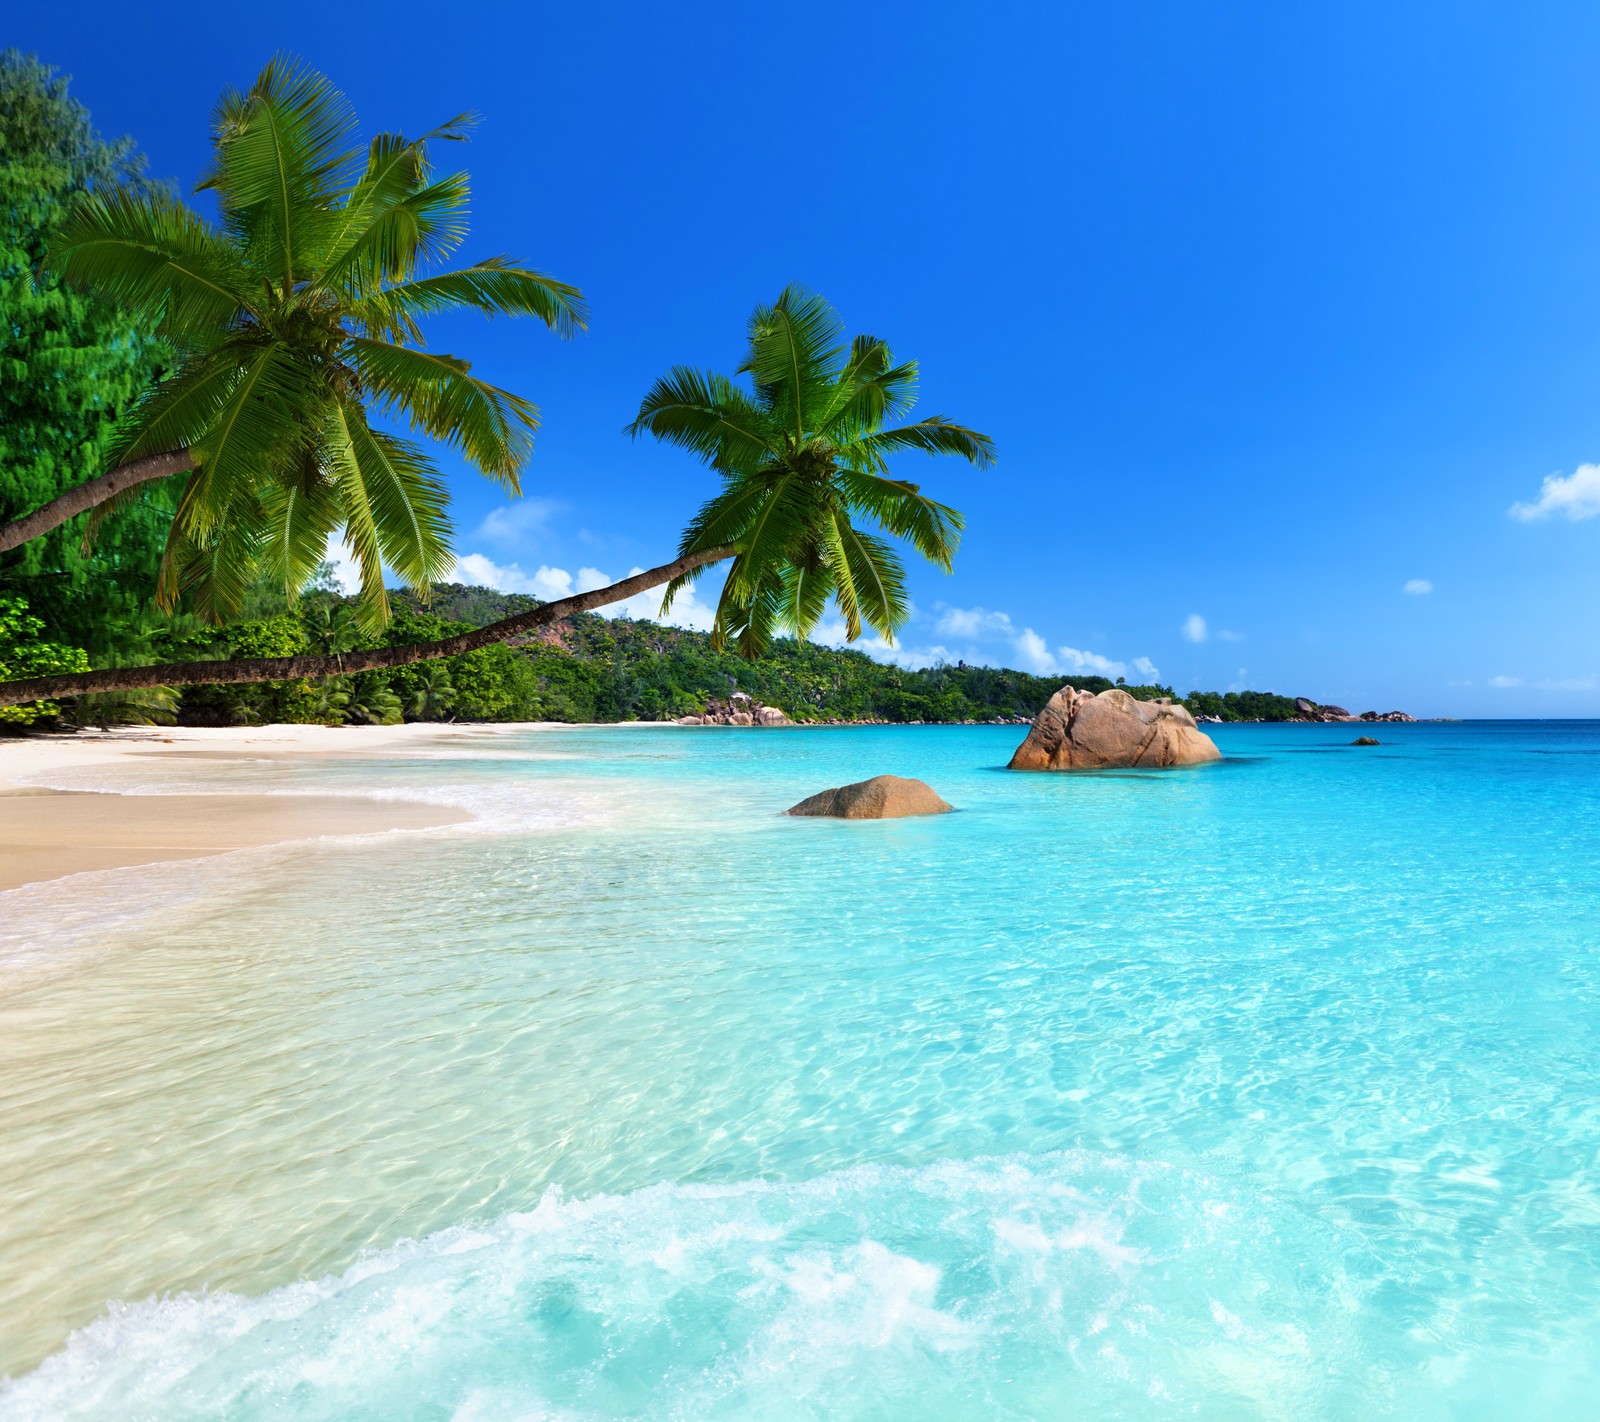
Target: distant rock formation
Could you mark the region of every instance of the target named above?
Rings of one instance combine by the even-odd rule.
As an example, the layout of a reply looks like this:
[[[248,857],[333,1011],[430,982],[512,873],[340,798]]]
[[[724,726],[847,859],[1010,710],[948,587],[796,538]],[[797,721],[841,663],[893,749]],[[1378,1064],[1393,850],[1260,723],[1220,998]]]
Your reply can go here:
[[[787,811],[787,815],[830,817],[846,819],[876,819],[948,813],[953,808],[923,781],[889,775],[881,775],[867,780],[823,791],[800,802]]]
[[[1381,744],[1377,739],[1366,736],[1360,736],[1350,744],[1357,747],[1368,746],[1377,746]]]
[[[1033,722],[1031,730],[1010,761],[1009,768],[1028,770],[1071,770],[1134,767],[1171,767],[1198,764],[1222,758],[1208,735],[1200,731],[1187,707],[1168,701],[1140,701],[1118,687],[1094,695],[1066,685],[1054,694]]]
[[[1379,722],[1412,723],[1415,718],[1401,711],[1392,711],[1381,713],[1370,711],[1355,715],[1344,708],[1330,704],[1319,704],[1303,697],[1297,697],[1294,702],[1296,713],[1295,720],[1303,722]]]
[[[703,725],[756,726],[781,726],[791,724],[787,715],[779,708],[766,705],[745,693],[733,692],[726,702],[713,699],[708,702],[706,711],[700,715],[691,715],[678,718],[677,724],[687,726]]]

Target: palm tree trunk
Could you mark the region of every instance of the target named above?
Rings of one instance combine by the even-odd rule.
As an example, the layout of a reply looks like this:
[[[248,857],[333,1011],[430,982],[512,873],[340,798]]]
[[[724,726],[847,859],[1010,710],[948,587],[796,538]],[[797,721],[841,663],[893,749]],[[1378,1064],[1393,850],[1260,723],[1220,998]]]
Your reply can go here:
[[[143,457],[118,466],[96,478],[70,489],[34,511],[8,523],[0,524],[0,552],[9,551],[46,533],[81,513],[99,505],[127,489],[142,483],[189,471],[194,467],[195,457],[190,450],[182,448]]]
[[[109,669],[0,682],[0,706],[108,691],[132,690],[164,685],[231,684],[328,676],[389,669],[475,650],[573,615],[617,602],[666,583],[684,573],[733,556],[737,550],[730,545],[693,553],[608,586],[564,598],[471,631],[429,642],[324,655],[206,661]]]

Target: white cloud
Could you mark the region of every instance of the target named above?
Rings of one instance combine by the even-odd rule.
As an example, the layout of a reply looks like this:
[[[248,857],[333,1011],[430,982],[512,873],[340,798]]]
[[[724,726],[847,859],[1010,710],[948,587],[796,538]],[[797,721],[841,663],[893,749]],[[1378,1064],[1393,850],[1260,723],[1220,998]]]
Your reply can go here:
[[[530,574],[515,563],[500,565],[481,554],[469,553],[458,559],[452,580],[502,591],[524,593],[549,601],[608,586],[618,579],[594,567],[582,567],[574,574],[563,568],[541,565]],[[698,630],[709,630],[714,620],[714,606],[702,600],[694,584],[679,593],[665,618],[660,613],[662,588],[651,589],[597,610],[604,616],[645,619]],[[626,576],[635,575],[645,570],[635,566]]]
[[[1021,668],[1041,675],[1053,672],[1056,668],[1056,663],[1045,640],[1029,627],[1014,637],[1013,644]]]
[[[474,537],[488,542],[500,548],[512,550],[520,549],[546,531],[552,516],[561,506],[553,501],[534,498],[522,498],[505,506],[491,510],[475,531]]]
[[[969,609],[943,607],[936,624],[937,631],[946,636],[981,639],[994,636],[1015,637],[1015,628],[1009,615],[1003,612],[991,612],[981,607]]]
[[[1053,646],[1032,627],[1019,628],[1008,613],[977,607],[968,609],[940,605],[934,628],[941,637],[991,643],[992,649],[966,651],[960,659],[986,665],[1005,664],[1042,676],[1091,674],[1114,678],[1128,675],[1130,664],[1087,650],[1065,645]],[[1130,663],[1138,674],[1152,680],[1160,674],[1148,657],[1139,657]],[[948,658],[948,650],[941,646],[936,650]]]
[[[1524,684],[1522,678],[1505,675],[1497,675],[1490,678],[1488,684],[1492,687],[1503,689],[1519,687]]]
[[[1403,586],[1402,590],[1405,594],[1422,596],[1432,594],[1434,586],[1430,580],[1421,578],[1415,578],[1407,581]]]
[[[323,559],[332,565],[331,574],[334,583],[344,595],[354,595],[360,591],[360,570],[348,545],[340,535],[333,535],[328,539]]]
[[[669,612],[663,616],[661,606],[664,587],[650,589],[622,601],[597,610],[607,617],[624,616],[702,631],[710,631],[715,619],[715,599],[708,603],[700,598],[697,584],[691,584],[677,593]],[[613,579],[591,567],[579,571],[579,592],[608,585]],[[627,576],[633,576],[645,570],[635,565]]]
[[[852,642],[848,640],[847,628],[840,617],[830,617],[819,623],[810,639],[824,646],[862,651],[876,660],[917,670],[943,663],[950,664],[962,659],[942,644],[918,647],[910,647],[900,643],[892,644],[878,634],[864,635]]]
[[[1600,684],[1600,679],[1593,675],[1588,676],[1561,678],[1549,678],[1541,680],[1536,684],[1539,689],[1565,691],[1592,691]]]
[[[501,591],[527,594],[549,601],[569,596],[576,590],[572,574],[564,569],[542,565],[531,573],[525,572],[518,563],[498,564],[482,554],[470,553],[459,557],[451,580],[471,585],[481,585]]]
[[[1531,503],[1517,502],[1507,512],[1512,517],[1525,522],[1558,515],[1574,522],[1600,514],[1600,464],[1581,464],[1570,476],[1550,475],[1543,480],[1538,499]]]
[[[1224,629],[1219,631],[1214,635],[1221,641],[1235,643],[1243,641],[1244,635],[1232,630]]]
[[[1181,632],[1184,638],[1193,643],[1202,643],[1207,640],[1208,634],[1206,619],[1198,613],[1191,613],[1182,625]]]

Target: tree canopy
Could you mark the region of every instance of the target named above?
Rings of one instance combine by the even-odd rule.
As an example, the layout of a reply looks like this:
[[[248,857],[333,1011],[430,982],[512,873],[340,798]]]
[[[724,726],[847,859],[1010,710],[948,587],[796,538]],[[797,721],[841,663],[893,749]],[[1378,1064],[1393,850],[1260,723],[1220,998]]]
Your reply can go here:
[[[424,349],[423,321],[450,310],[531,316],[564,335],[583,325],[585,310],[578,290],[501,255],[452,270],[444,266],[466,236],[467,176],[434,172],[432,148],[465,137],[472,116],[459,115],[420,137],[381,133],[362,149],[349,103],[320,73],[277,57],[248,90],[224,92],[212,120],[213,159],[197,189],[215,197],[220,219],[213,224],[163,190],[110,185],[79,192],[50,244],[49,261],[68,284],[116,304],[154,327],[175,353],[172,368],[119,427],[108,457],[123,473],[192,468],[171,524],[157,592],[166,608],[187,591],[192,608],[217,621],[236,614],[254,579],[267,573],[293,594],[314,574],[331,536],[341,529],[362,572],[361,618],[373,629],[387,621],[385,567],[419,592],[453,566],[446,486],[428,450],[377,421],[390,415],[458,451],[477,469],[515,493],[539,418],[532,403],[473,375],[468,360]],[[102,511],[130,495],[113,478]]]
[[[886,427],[908,415],[916,401],[917,362],[895,360],[886,341],[866,334],[847,340],[840,316],[818,295],[790,285],[772,306],[757,307],[749,320],[746,355],[737,370],[749,387],[714,372],[676,366],[650,390],[629,430],[636,437],[644,432],[699,455],[722,477],[723,487],[692,519],[679,544],[682,555],[726,543],[738,546],[717,607],[715,636],[732,636],[748,655],[759,655],[779,629],[804,637],[815,628],[830,600],[836,603],[852,640],[868,625],[891,641],[909,614],[903,559],[881,533],[900,539],[948,572],[964,525],[960,513],[890,474],[889,460],[898,453],[954,454],[983,469],[995,459],[990,438],[940,415]],[[700,574],[698,570],[668,584],[664,610],[682,586]],[[864,518],[881,532],[857,526]]]
[[[67,284],[41,264],[76,198],[114,183],[140,190],[143,166],[129,139],[106,143],[95,132],[86,109],[69,95],[67,79],[32,58],[11,49],[0,54],[0,314],[0,523],[7,522],[94,476],[106,465],[118,421],[160,374],[168,355],[151,322]],[[0,558],[0,592],[23,597],[59,638],[100,654],[148,601],[177,491],[140,490],[119,519],[102,531],[93,561],[81,555],[87,517],[81,514]]]

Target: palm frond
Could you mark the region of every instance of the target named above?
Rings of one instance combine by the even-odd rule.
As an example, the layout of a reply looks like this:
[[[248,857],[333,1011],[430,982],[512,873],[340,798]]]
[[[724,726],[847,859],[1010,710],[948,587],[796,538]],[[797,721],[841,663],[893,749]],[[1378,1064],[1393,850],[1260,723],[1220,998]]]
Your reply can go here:
[[[769,412],[725,376],[677,365],[653,385],[641,403],[638,416],[625,430],[636,439],[643,432],[699,455],[717,469],[730,472],[752,472],[781,455],[782,433],[775,428]]]
[[[336,406],[329,419],[327,457],[330,470],[339,487],[341,510],[344,520],[344,539],[360,572],[360,597],[356,612],[357,624],[366,632],[380,632],[389,620],[383,565],[381,534],[374,516],[359,462],[352,446],[351,431],[346,409],[342,403]]]
[[[773,307],[758,307],[749,320],[749,351],[739,371],[751,375],[764,399],[770,403],[779,425],[801,443],[820,406],[825,404],[843,354],[843,326],[837,313],[822,297],[796,285],[786,287]]]
[[[385,431],[371,429],[358,407],[344,406],[350,451],[361,479],[382,550],[383,561],[415,591],[425,596],[432,583],[446,576],[455,563],[450,534],[448,485],[418,445]]]
[[[280,54],[270,61],[246,95],[226,95],[215,115],[216,162],[200,187],[215,191],[231,225],[246,237],[256,265],[288,295],[309,271],[309,261],[337,220],[336,201],[354,157],[355,117],[346,98],[322,74]]]
[[[679,544],[679,557],[703,550],[742,542],[770,493],[770,479],[731,480],[723,491],[702,505],[686,527]]]
[[[344,347],[349,360],[380,407],[402,413],[425,433],[457,449],[482,472],[516,492],[519,472],[531,453],[538,422],[538,409],[526,400],[472,377],[468,363],[455,357],[414,350],[366,338],[351,338]]]
[[[251,272],[223,239],[202,219],[159,188],[144,193],[114,188],[80,194],[51,244],[48,261],[72,284],[92,290],[114,303],[155,315],[161,331],[183,346],[204,345],[233,327],[242,315],[255,313]]]
[[[214,495],[200,472],[193,476],[170,533],[158,579],[157,604],[165,610],[173,610],[182,591],[189,591],[194,611],[209,622],[221,624],[236,616],[260,569],[260,553],[266,538],[266,519],[255,490],[237,486],[212,504],[212,516],[202,524],[183,515],[191,496],[198,502]]]
[[[151,389],[119,422],[108,452],[108,463],[112,465],[169,449],[193,447],[204,438],[231,394],[239,376],[241,364],[250,357],[240,350],[228,347],[186,360],[170,377]]]
[[[739,541],[739,554],[730,570],[728,580],[736,599],[742,601],[754,596],[758,586],[786,563],[805,542],[815,517],[814,494],[801,479],[791,474],[766,481],[764,493]]]
[[[179,506],[185,533],[204,534],[232,507],[235,488],[260,487],[275,471],[296,469],[309,437],[308,416],[314,421],[325,402],[317,376],[278,344],[260,346],[238,369],[237,376],[204,433],[192,446],[204,478],[191,481],[190,492],[207,491],[204,500],[195,504],[186,517]]]
[[[888,345],[872,337],[856,337],[851,360],[836,385],[831,403],[818,422],[819,430],[843,442],[880,428],[886,420],[903,418],[917,402],[918,366],[916,360],[893,365]]]
[[[883,540],[854,528],[845,518],[836,517],[834,525],[849,571],[860,619],[891,642],[909,617],[910,610],[905,588],[903,564],[892,546]]]
[[[908,425],[864,435],[856,441],[859,446],[880,457],[893,450],[915,450],[931,454],[955,454],[966,459],[980,470],[992,466],[996,456],[993,439],[967,427],[959,425],[943,416],[934,415]]]
[[[395,329],[397,320],[457,309],[474,309],[486,315],[532,315],[565,338],[586,327],[587,313],[582,294],[574,287],[537,272],[516,266],[506,257],[495,257],[462,269],[398,284],[350,303],[351,317],[377,330]]]
[[[425,186],[431,175],[427,145],[434,141],[465,141],[476,120],[475,114],[462,113],[413,140],[394,133],[379,134],[370,141],[366,167],[341,204],[337,222],[331,228],[326,249],[318,254],[323,265],[346,250],[349,243],[371,223],[376,213],[383,211]]]
[[[865,512],[890,534],[907,539],[919,554],[945,571],[950,571],[965,520],[958,511],[923,494],[917,485],[871,473],[844,468],[838,471],[838,481],[851,507]]]
[[[370,221],[327,261],[313,283],[315,291],[343,288],[355,293],[374,288],[382,281],[409,281],[420,264],[441,261],[457,248],[466,235],[470,189],[466,173],[456,173],[434,181],[375,212]]]
[[[260,497],[264,528],[258,556],[264,570],[273,574],[290,597],[295,596],[312,580],[326,555],[328,540],[341,523],[340,502],[336,486],[325,474],[319,449],[306,449],[298,478],[286,478],[266,486]]]
[[[818,623],[834,590],[836,582],[833,572],[821,550],[817,549],[809,556],[802,556],[784,567],[781,572],[782,592],[779,609],[780,622],[802,639],[808,636]]]

